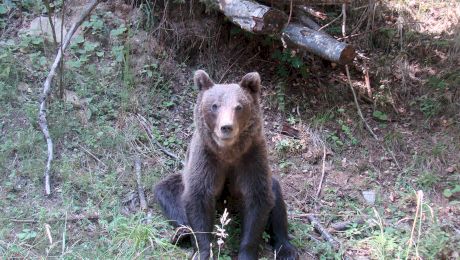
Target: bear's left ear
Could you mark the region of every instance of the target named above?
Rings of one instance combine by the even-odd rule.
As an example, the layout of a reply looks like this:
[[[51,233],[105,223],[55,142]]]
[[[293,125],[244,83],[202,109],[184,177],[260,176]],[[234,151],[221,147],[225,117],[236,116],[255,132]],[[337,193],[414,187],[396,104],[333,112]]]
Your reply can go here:
[[[258,94],[260,90],[261,86],[260,88],[261,81],[260,76],[257,72],[251,72],[253,73],[249,73],[244,76],[241,81],[240,84],[241,87],[247,89],[252,93],[254,94]]]
[[[214,85],[214,83],[206,72],[202,70],[197,70],[194,74],[194,83],[195,85],[200,91],[209,89],[210,88]]]

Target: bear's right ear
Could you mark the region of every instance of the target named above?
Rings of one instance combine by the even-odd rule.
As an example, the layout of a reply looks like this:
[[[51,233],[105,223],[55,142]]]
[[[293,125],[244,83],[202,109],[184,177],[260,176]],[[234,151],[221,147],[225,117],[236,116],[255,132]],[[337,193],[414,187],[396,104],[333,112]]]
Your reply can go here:
[[[244,88],[249,90],[252,94],[258,94],[260,91],[261,85],[260,87],[261,83],[260,75],[256,72],[252,72],[245,75],[242,79],[240,83],[240,86]]]
[[[209,89],[210,88],[214,85],[214,83],[210,78],[206,72],[202,70],[197,70],[194,75],[194,83],[195,85],[200,91]]]

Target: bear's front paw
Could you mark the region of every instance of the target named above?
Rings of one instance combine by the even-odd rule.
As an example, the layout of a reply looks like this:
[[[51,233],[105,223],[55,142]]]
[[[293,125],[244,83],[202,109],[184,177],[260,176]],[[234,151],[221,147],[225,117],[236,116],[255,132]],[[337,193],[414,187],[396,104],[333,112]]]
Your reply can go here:
[[[279,260],[297,260],[299,259],[299,255],[297,250],[291,243],[286,241],[286,242],[283,243],[276,247],[276,259]]]

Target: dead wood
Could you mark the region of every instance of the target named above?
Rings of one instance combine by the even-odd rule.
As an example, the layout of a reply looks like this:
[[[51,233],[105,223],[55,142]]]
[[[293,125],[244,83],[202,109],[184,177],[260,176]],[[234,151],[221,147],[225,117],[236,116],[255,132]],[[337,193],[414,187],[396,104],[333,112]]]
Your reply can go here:
[[[53,158],[53,142],[49,132],[46,116],[46,110],[47,100],[50,95],[52,88],[51,84],[56,72],[57,67],[58,67],[63,56],[63,52],[69,44],[71,39],[73,35],[77,29],[85,19],[97,5],[101,0],[94,0],[88,4],[86,8],[82,13],[77,21],[73,24],[71,28],[65,37],[64,41],[61,44],[63,45],[59,49],[53,64],[52,65],[49,73],[43,85],[43,93],[40,99],[39,113],[38,120],[39,125],[43,133],[47,143],[48,156],[44,174],[45,180],[45,195],[51,195],[50,180],[50,175],[51,165]]]
[[[340,249],[340,244],[328,231],[313,215],[309,214],[308,213],[307,218],[317,232],[319,232],[325,240],[331,244],[333,248],[337,251]]]
[[[147,208],[147,203],[145,194],[143,186],[141,180],[141,162],[139,157],[137,156],[136,155],[135,162],[135,169],[136,177],[137,189],[140,203],[140,207],[142,211],[145,211]]]
[[[163,153],[178,161],[184,166],[184,161],[181,160],[178,156],[167,149],[160,144],[154,137],[150,128],[149,123],[146,118],[141,115],[137,114],[136,117],[143,128],[146,132],[148,136],[150,141],[156,145]]]
[[[354,219],[346,221],[337,222],[330,225],[332,231],[344,231],[354,226],[355,225],[363,225],[365,222],[365,220],[361,218],[357,218],[359,219]]]
[[[283,12],[277,9],[270,7],[248,0],[229,1],[227,0],[219,0],[219,8],[224,14],[227,17],[234,23],[243,29],[250,32],[258,34],[275,34],[280,33],[288,21],[288,16]]]
[[[326,148],[324,144],[323,146],[323,150],[322,167],[322,172],[320,181],[318,187],[316,195],[316,199],[318,200],[321,193],[323,181],[325,176],[325,166],[326,152]]]
[[[306,15],[301,13],[298,13],[297,18],[298,16],[299,21],[305,26],[316,31],[319,31],[321,27],[320,25],[319,25],[312,19]]]
[[[337,5],[345,3],[349,3],[352,1],[350,0],[256,0],[259,2],[275,6],[288,6],[292,3],[294,5]]]
[[[76,214],[69,217],[58,218],[54,218],[47,220],[43,220],[43,222],[50,223],[52,223],[64,221],[71,222],[75,222],[83,220],[97,221],[102,218],[99,214],[100,213],[95,213],[85,214],[81,213],[83,214]],[[9,221],[16,223],[38,223],[42,222],[40,220],[32,219],[9,219]],[[111,216],[107,216],[103,218],[109,219],[113,217]]]
[[[338,41],[328,34],[308,28],[298,24],[291,23],[283,31],[282,39],[288,47],[296,49],[301,48],[330,61],[341,64],[348,64],[352,62],[356,54],[353,46],[343,42]]]
[[[328,16],[324,13],[316,10],[309,6],[299,6],[297,9],[301,11],[314,17],[318,18],[322,20],[325,20],[327,17]]]

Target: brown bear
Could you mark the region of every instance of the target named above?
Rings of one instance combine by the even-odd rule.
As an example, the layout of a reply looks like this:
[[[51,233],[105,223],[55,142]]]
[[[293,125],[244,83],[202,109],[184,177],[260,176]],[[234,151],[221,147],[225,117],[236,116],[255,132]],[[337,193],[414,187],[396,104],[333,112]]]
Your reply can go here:
[[[195,233],[200,259],[209,259],[217,202],[225,199],[239,205],[228,205],[238,210],[242,219],[241,238],[238,259],[257,259],[259,246],[265,229],[270,236],[270,242],[276,252],[277,259],[298,259],[297,249],[289,242],[286,208],[278,181],[272,177],[267,158],[267,148],[262,126],[263,122],[260,104],[260,77],[257,71],[244,76],[239,84],[215,84],[203,70],[197,70],[194,76],[194,81],[199,90],[197,101],[194,110],[194,120],[196,127],[187,154],[186,163],[182,174],[173,174],[156,185],[154,191],[156,199],[166,216],[175,227],[183,225],[190,226]]]

